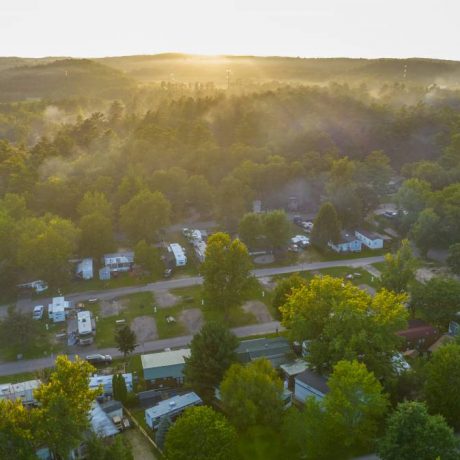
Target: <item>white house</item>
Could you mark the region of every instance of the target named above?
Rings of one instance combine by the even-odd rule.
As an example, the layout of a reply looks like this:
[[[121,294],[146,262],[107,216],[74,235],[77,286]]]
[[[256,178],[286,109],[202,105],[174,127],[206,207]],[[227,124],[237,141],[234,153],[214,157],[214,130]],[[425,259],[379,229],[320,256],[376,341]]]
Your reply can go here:
[[[112,384],[113,374],[107,375],[98,375],[96,374],[90,377],[89,385],[90,389],[96,389],[101,385],[103,388],[104,395],[109,395],[109,396],[113,394],[113,389]],[[122,375],[125,381],[128,392],[133,391],[133,377],[132,373],[127,373]]]
[[[85,280],[89,280],[93,278],[94,274],[93,273],[93,259],[91,258],[85,258],[78,263],[76,269],[76,275],[81,278]]]
[[[109,268],[112,273],[129,271],[132,267],[134,262],[134,252],[123,252],[107,254],[103,255],[103,262],[105,267]]]
[[[362,246],[362,241],[352,234],[342,231],[339,241],[335,243],[331,241],[328,244],[329,247],[336,252],[340,253],[343,252],[361,252]]]
[[[376,233],[365,230],[356,230],[355,235],[362,243],[370,249],[382,249],[384,245],[384,242],[382,237]]]
[[[54,297],[51,304],[48,305],[48,313],[49,319],[52,319],[54,323],[60,322],[64,322],[66,319],[66,310],[70,308],[70,302],[66,301],[64,297]]]
[[[36,401],[33,395],[34,390],[38,388],[41,384],[40,380],[31,380],[17,383],[13,384],[8,383],[6,384],[0,384],[0,400],[4,399],[8,399],[12,401],[18,400],[19,398],[24,405],[31,404],[35,404]]]
[[[187,258],[185,254],[185,250],[179,244],[175,243],[171,243],[168,248],[169,251],[173,254],[175,261],[175,263],[176,267],[183,266],[185,266],[187,262]]]
[[[294,395],[297,401],[304,402],[309,397],[313,397],[319,400],[323,399],[325,395],[329,392],[329,388],[327,384],[327,379],[324,377],[311,370],[307,369],[295,377]]]

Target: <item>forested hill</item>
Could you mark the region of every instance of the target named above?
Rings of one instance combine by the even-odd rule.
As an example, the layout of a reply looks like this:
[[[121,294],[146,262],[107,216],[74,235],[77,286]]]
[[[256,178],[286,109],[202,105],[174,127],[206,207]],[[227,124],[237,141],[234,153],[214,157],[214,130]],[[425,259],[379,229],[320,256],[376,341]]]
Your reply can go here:
[[[346,82],[362,82],[380,84],[406,81],[406,82],[427,85],[435,83],[439,85],[460,86],[460,62],[425,59],[364,59],[330,58],[326,59],[314,58],[265,57],[243,56],[224,56],[218,57],[189,55],[173,53],[145,56],[110,57],[99,60],[103,63],[124,71],[136,78],[144,81],[175,80],[187,82],[192,81],[212,81],[218,84],[226,84],[227,68],[231,72],[230,77],[233,82],[249,80],[266,81],[274,80],[285,81],[300,81],[317,83],[331,81]]]
[[[134,87],[135,83],[131,78],[124,75],[121,71],[87,59],[61,59],[37,65],[27,65],[31,61],[25,60],[24,65],[6,68],[8,62],[17,64],[21,62],[9,57],[7,61],[3,61],[4,68],[0,72],[0,102],[22,100],[30,98],[50,98],[57,99],[72,96],[79,96],[96,97],[112,99],[121,97]]]

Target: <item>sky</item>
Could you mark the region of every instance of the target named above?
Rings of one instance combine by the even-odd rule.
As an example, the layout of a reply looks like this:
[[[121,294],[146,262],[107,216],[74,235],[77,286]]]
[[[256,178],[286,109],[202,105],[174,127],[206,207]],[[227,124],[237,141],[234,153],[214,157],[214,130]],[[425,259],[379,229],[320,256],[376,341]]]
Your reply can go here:
[[[91,57],[178,52],[198,54],[271,55],[310,57],[424,57],[460,60],[460,35],[458,26],[460,17],[460,0],[220,0],[0,0],[0,56],[44,57],[49,56]]]

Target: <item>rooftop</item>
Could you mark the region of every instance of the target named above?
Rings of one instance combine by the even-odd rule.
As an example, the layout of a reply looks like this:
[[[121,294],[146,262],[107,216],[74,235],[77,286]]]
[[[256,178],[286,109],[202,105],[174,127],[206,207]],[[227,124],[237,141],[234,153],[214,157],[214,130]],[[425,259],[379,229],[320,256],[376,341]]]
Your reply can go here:
[[[200,404],[202,401],[200,397],[194,392],[190,392],[185,394],[176,396],[172,398],[164,400],[160,402],[154,406],[144,411],[153,419],[169,414],[172,411],[176,411],[194,404]]]
[[[279,337],[270,339],[262,338],[241,341],[236,351],[239,357],[242,362],[249,362],[258,358],[265,357],[269,359],[283,356],[290,351],[290,346],[288,340],[283,337]]]
[[[307,369],[307,364],[304,360],[300,359],[298,359],[294,361],[289,363],[283,364],[279,367],[289,376],[294,376],[299,374],[303,372]]]
[[[174,350],[157,353],[146,354],[141,356],[142,365],[143,369],[148,369],[167,366],[172,366],[181,364],[185,364],[185,358],[190,356],[190,349],[184,349]]]
[[[92,431],[99,436],[104,437],[109,437],[118,434],[118,430],[111,419],[103,410],[99,403],[95,402],[90,412],[90,422]]]
[[[355,231],[358,233],[369,239],[375,240],[376,239],[380,239],[382,238],[381,235],[377,234],[377,233],[362,229],[359,229]]]
[[[396,332],[398,335],[406,338],[407,339],[412,340],[425,337],[429,337],[433,336],[437,334],[437,329],[425,322],[421,320],[414,319],[408,321],[408,328],[404,330]]]
[[[329,393],[329,388],[327,384],[327,378],[307,368],[305,371],[295,377],[295,379],[300,381],[319,391],[324,394]]]
[[[356,240],[354,233],[346,231],[342,231],[340,236],[340,240],[337,244],[348,243]]]

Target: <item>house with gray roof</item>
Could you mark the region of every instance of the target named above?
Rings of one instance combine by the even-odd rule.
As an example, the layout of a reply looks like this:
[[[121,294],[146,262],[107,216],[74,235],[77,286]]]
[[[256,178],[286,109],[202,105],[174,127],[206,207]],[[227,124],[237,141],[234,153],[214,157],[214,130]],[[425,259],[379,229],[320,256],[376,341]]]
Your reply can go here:
[[[285,364],[288,360],[287,354],[292,350],[287,339],[283,337],[277,337],[275,338],[261,338],[241,341],[236,351],[239,361],[244,364],[251,362],[259,358],[266,358],[272,363],[273,367],[278,368],[281,364]]]
[[[319,400],[323,399],[325,395],[329,392],[329,388],[327,384],[327,378],[307,368],[305,371],[295,376],[294,398],[298,401],[303,403],[309,397],[313,397]]]

